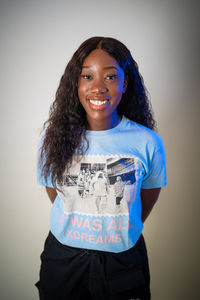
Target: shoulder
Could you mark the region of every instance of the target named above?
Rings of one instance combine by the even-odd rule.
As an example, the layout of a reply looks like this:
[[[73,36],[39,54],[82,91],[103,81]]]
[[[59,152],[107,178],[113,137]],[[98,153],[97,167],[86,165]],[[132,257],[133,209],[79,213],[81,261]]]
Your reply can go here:
[[[131,120],[125,117],[123,117],[124,121],[124,130],[129,134],[135,138],[133,139],[138,141],[138,142],[154,148],[158,148],[163,147],[163,142],[161,137],[158,133],[151,129],[145,126]]]

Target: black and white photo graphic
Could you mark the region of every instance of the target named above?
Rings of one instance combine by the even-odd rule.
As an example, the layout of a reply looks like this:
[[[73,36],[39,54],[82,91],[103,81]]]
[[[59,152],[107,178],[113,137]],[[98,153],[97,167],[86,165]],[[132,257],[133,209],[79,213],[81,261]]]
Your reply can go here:
[[[70,174],[64,173],[63,180],[59,185],[62,192],[59,194],[64,204],[64,210],[67,214],[73,211],[80,213],[95,215],[101,215],[124,214],[128,213],[128,205],[134,201],[136,184],[136,178],[135,174],[136,170],[135,160],[131,157],[109,156],[96,156],[92,155],[90,156],[86,156],[81,160],[74,161],[71,168]]]

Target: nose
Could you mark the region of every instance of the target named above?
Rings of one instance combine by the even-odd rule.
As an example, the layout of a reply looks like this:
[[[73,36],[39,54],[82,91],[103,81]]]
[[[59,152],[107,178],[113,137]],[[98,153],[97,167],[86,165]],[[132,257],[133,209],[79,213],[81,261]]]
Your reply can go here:
[[[96,93],[104,93],[108,91],[108,89],[105,84],[103,80],[99,79],[96,79],[93,83],[91,87],[91,92]]]

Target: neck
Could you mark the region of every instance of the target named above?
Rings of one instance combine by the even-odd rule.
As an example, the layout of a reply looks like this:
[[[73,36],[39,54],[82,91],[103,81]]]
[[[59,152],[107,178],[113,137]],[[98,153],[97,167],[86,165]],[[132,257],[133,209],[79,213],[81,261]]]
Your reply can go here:
[[[88,129],[94,131],[108,130],[115,127],[120,123],[121,119],[122,118],[117,115],[116,116],[108,117],[107,119],[101,120],[97,120],[88,118]]]

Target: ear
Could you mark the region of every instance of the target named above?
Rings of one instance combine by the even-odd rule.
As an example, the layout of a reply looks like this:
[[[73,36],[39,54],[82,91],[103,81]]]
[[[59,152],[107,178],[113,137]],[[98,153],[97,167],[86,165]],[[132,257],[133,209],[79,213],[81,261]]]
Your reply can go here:
[[[126,77],[124,81],[123,89],[123,93],[125,93],[127,89],[128,83],[128,78]]]

